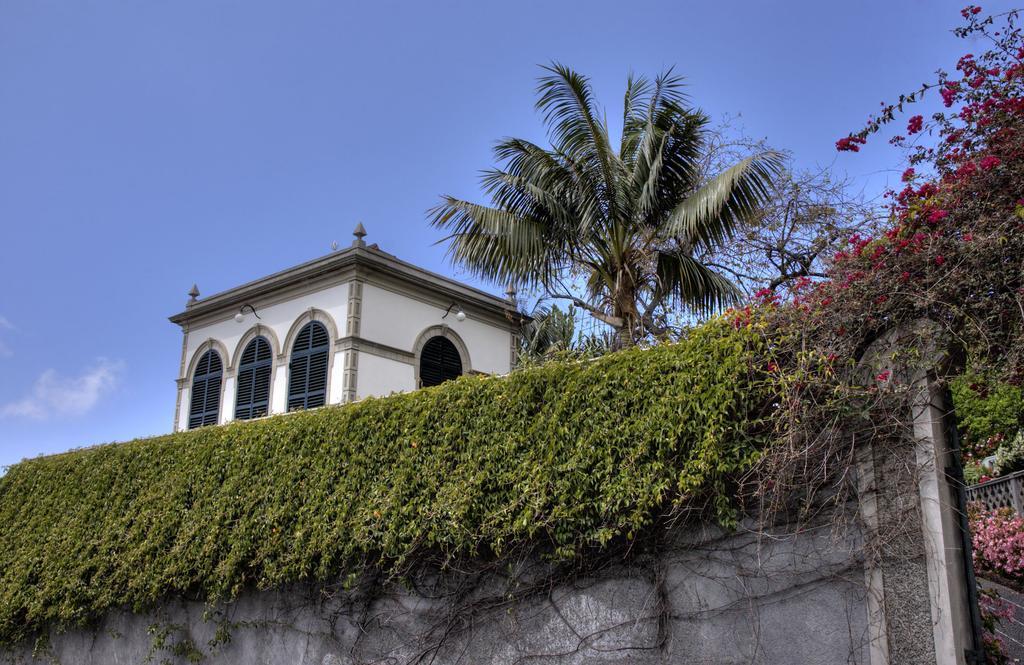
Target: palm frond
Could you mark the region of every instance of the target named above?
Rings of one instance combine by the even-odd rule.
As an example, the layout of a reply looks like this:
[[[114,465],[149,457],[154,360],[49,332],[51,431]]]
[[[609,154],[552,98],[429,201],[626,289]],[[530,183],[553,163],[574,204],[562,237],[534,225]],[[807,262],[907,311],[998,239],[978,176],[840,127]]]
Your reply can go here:
[[[747,221],[764,203],[769,195],[771,183],[782,168],[782,156],[775,152],[765,152],[742,160],[703,185],[699,189],[676,206],[668,219],[665,230],[671,236],[680,238],[692,247],[708,248],[732,238],[736,229]]]
[[[682,252],[659,252],[657,258],[655,300],[666,298],[687,306],[699,314],[708,314],[738,301],[742,292],[727,278],[717,273],[694,258]]]
[[[535,107],[543,113],[555,151],[568,157],[581,171],[589,173],[600,172],[600,188],[604,190],[603,203],[608,207],[607,218],[616,218],[618,198],[616,192],[622,171],[618,157],[611,149],[606,125],[599,119],[593,98],[593,90],[588,78],[569,68],[557,63],[542,67],[551,74],[540,77],[537,89],[538,97]],[[588,176],[588,180],[595,181],[593,177]]]
[[[431,225],[451,232],[441,242],[449,242],[448,255],[454,262],[462,264],[479,277],[501,283],[517,283],[529,287],[546,284],[564,268],[566,262],[571,261],[572,251],[556,233],[548,233],[552,226],[548,220],[520,216],[508,211],[472,203],[446,195],[440,204],[429,211]]]
[[[623,109],[623,126],[619,156],[628,166],[631,162],[632,158],[635,154],[638,141],[642,134],[641,129],[646,123],[644,98],[651,94],[651,82],[645,77],[630,73],[627,80]]]
[[[668,212],[672,210],[692,188],[698,170],[697,166],[704,144],[704,131],[709,119],[704,114],[680,109],[665,109],[645,128],[643,141],[635,162],[632,174],[633,185],[636,192],[636,215],[646,225],[655,225],[663,220]]]
[[[600,175],[572,160],[570,156],[554,151],[549,151],[523,139],[505,139],[494,148],[495,156],[505,163],[505,170],[509,175],[522,178],[558,198],[566,209],[576,216],[576,220],[581,232],[601,225],[605,214],[605,208],[602,203],[603,188],[600,183]]]

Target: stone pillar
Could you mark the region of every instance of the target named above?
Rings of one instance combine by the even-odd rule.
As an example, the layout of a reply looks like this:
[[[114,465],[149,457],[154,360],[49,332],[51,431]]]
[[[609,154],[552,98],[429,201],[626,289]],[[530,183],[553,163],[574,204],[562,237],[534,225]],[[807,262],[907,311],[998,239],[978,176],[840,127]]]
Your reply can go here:
[[[936,379],[945,373],[951,359],[937,326],[926,322],[892,331],[877,340],[863,357],[864,378],[882,389],[909,389],[908,425],[915,444],[886,447],[884,441],[867,441],[859,456],[859,488],[861,492],[861,515],[867,531],[879,537],[866,562],[872,665],[904,664],[967,665],[982,663],[973,572],[970,567],[969,539],[965,539],[966,520],[961,511],[963,488],[948,392]]]

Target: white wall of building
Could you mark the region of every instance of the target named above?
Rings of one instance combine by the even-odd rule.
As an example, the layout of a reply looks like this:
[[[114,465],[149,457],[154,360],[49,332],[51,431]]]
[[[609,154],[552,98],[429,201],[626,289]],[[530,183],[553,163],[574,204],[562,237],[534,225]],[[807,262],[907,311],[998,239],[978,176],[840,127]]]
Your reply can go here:
[[[243,342],[248,344],[249,334],[258,323],[274,345],[275,365],[272,387],[270,413],[282,413],[286,411],[287,388],[287,356],[291,349],[281,348],[289,343],[288,336],[295,323],[313,308],[322,312],[331,320],[327,328],[343,336],[346,324],[349,285],[344,283],[262,307],[257,302],[258,319],[247,308],[242,324],[235,321],[233,311],[226,319],[200,326],[192,326],[188,333],[185,348],[185,360],[188,376],[183,389],[177,429],[187,429],[189,404],[188,399],[192,380],[191,370],[197,359],[197,353],[209,349],[209,339],[218,342],[225,369],[225,379],[222,390],[220,423],[233,420],[236,394],[235,373],[237,369],[235,364],[241,354]],[[341,402],[341,383],[342,361],[338,353],[332,365],[329,381],[329,402]]]
[[[268,306],[257,306],[260,321],[249,310],[245,310],[245,319],[241,324],[234,321],[234,311],[224,320],[202,326],[193,327],[189,330],[186,348],[186,364],[191,362],[197,350],[210,338],[220,341],[233,356],[224,359],[225,368],[231,365],[236,355],[240,354],[239,342],[257,323],[272,330],[279,344],[284,345],[289,331],[296,320],[311,308],[322,310],[332,319],[338,331],[343,335],[347,316],[348,284],[344,283]],[[275,353],[288,353],[287,349],[274,348]]]
[[[408,363],[394,360],[364,352],[359,355],[357,394],[357,399],[362,399],[369,396],[385,396],[392,393],[410,391],[416,389],[414,365]]]
[[[274,368],[271,389],[270,414],[284,413],[287,409],[289,334],[297,332],[296,322],[306,323],[311,308],[321,313],[315,317],[324,321],[332,335],[333,356],[329,367],[328,403],[335,404],[345,401],[346,354],[357,353],[355,399],[416,389],[415,344],[426,329],[444,325],[461,340],[469,357],[467,370],[501,375],[511,370],[510,348],[512,335],[508,327],[475,318],[470,310],[465,320],[458,322],[454,311],[442,320],[446,307],[364,281],[363,285],[358,340],[346,344],[363,347],[358,351],[342,349],[338,341],[347,336],[350,288],[348,283],[339,284],[268,305],[256,304],[259,320],[247,309],[243,323],[235,322],[233,310],[222,320],[190,327],[185,344],[186,381],[182,381],[177,429],[187,429],[192,372],[199,356],[212,346],[221,354],[225,370],[220,413],[220,423],[232,421],[235,408],[237,362],[257,323],[274,347]]]
[[[437,306],[370,284],[365,284],[363,290],[361,336],[365,339],[412,353],[417,339],[424,330],[444,323],[462,339],[468,349],[472,370],[492,374],[504,374],[510,371],[510,356],[511,334],[508,329],[473,319],[471,315],[461,322],[457,320],[453,312],[442,320],[446,307]]]

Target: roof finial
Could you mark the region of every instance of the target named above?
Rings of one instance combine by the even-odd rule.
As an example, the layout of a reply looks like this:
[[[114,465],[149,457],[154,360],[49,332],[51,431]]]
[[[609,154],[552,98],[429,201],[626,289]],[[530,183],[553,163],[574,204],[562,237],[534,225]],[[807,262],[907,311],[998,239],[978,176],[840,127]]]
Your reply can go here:
[[[363,239],[367,234],[366,230],[361,222],[359,222],[353,232],[355,239],[351,245],[359,247],[365,246],[365,243]]]
[[[514,283],[510,283],[506,289],[505,294],[508,300],[515,304],[516,302],[517,291],[516,287]]]
[[[197,300],[200,293],[196,284],[194,283],[188,293],[189,297],[190,297],[187,303],[187,307],[193,305]]]

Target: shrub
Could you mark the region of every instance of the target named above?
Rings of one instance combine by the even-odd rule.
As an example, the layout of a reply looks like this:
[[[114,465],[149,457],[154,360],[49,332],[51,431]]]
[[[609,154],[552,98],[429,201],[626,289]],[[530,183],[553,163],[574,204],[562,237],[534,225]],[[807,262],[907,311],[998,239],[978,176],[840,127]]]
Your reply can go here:
[[[983,467],[978,462],[972,461],[964,464],[963,471],[965,484],[969,486],[982,482],[982,478],[987,475]]]
[[[996,382],[988,382],[977,377],[967,375],[950,382],[958,421],[967,443],[981,456],[991,454],[991,446],[986,447],[986,442],[995,439],[1007,440],[1013,437],[1021,428],[1024,423],[1024,396],[1019,386]]]
[[[981,572],[991,572],[1013,581],[1024,582],[1024,519],[1008,509],[1001,510],[973,512],[971,516],[971,528],[975,568]]]
[[[996,452],[995,470],[997,474],[1003,475],[1024,469],[1024,430],[1000,445]]]
[[[169,595],[226,601],[247,586],[268,588],[299,581],[335,581],[360,574],[369,567],[399,576],[412,559],[494,558],[531,548],[564,562],[586,550],[635,537],[661,515],[681,510],[697,499],[727,524],[734,518],[731,478],[754,463],[765,438],[759,419],[772,402],[771,385],[755,359],[765,353],[759,332],[717,321],[695,330],[682,343],[612,354],[590,362],[553,363],[498,378],[467,377],[433,388],[349,405],[97,447],[21,462],[0,479],[0,641],[13,642],[48,624],[82,624],[119,605],[142,609]]]

